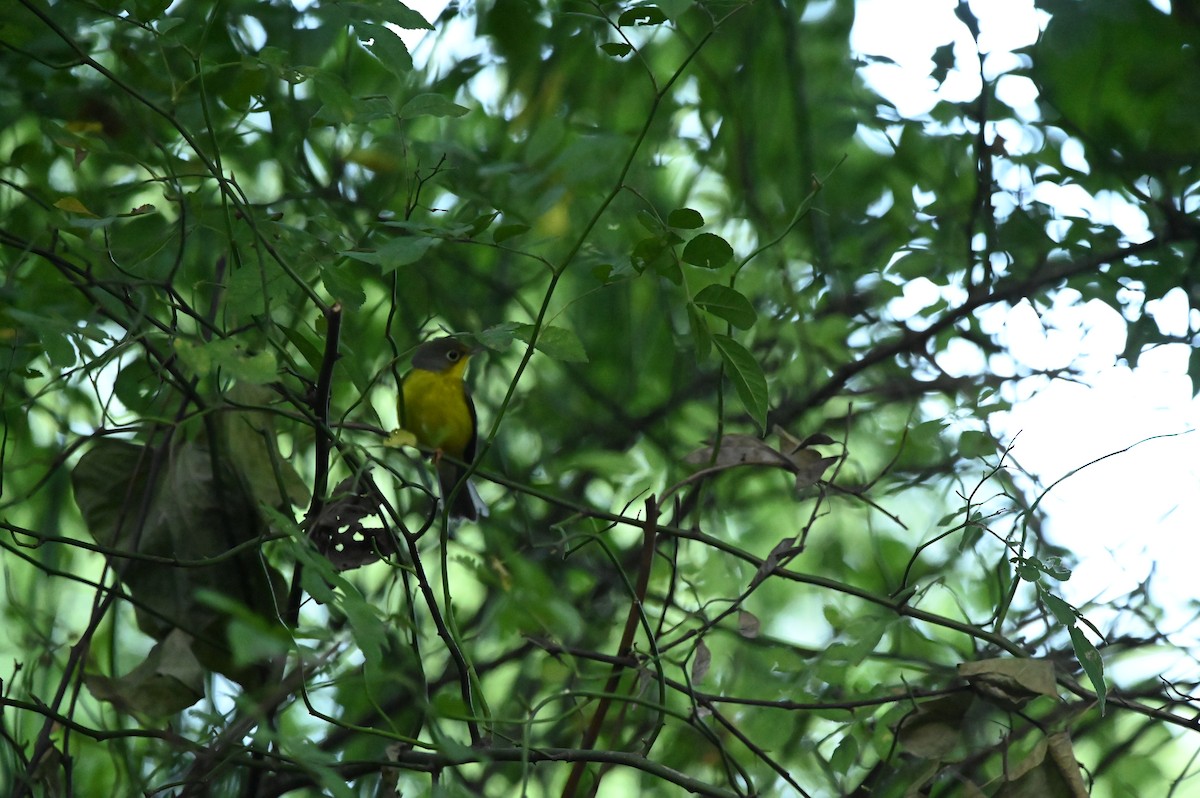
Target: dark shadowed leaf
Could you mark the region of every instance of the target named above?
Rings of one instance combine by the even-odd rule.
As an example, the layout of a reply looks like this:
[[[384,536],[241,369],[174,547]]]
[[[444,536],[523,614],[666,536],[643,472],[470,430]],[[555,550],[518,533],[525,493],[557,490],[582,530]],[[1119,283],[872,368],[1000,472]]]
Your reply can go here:
[[[401,108],[399,113],[401,118],[410,119],[421,116],[446,117],[460,117],[468,113],[469,109],[452,102],[439,94],[431,93],[418,95],[407,101]]]
[[[557,360],[585,363],[588,359],[582,343],[576,334],[571,330],[560,327],[548,326],[541,329],[537,337],[536,348],[545,354]],[[520,324],[513,331],[513,335],[518,339],[528,343],[532,338],[534,329],[533,325]]]
[[[608,42],[600,45],[601,50],[607,54],[614,57],[622,57],[630,53],[633,49],[631,45],[623,42]]]
[[[689,208],[680,208],[670,212],[667,219],[667,224],[673,228],[684,229],[698,229],[704,225],[704,220],[702,215],[696,210]]]
[[[666,15],[656,6],[648,5],[629,9],[620,15],[617,22],[618,26],[634,26],[657,25],[667,21]]]
[[[722,237],[709,233],[700,233],[687,242],[681,255],[684,262],[697,266],[709,269],[717,269],[729,263],[734,254],[731,246]]]

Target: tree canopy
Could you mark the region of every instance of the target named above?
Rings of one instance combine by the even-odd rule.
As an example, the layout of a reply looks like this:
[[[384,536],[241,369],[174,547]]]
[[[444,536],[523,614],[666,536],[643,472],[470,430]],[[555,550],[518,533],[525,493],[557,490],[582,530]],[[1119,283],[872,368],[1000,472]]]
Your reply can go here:
[[[1003,311],[1101,302],[1127,320],[1127,363],[1152,347],[1193,341],[1162,331],[1143,306],[1181,288],[1198,309],[1199,21],[1184,3],[1166,12],[1144,0],[1037,0],[1041,38],[1015,53],[992,51],[969,2],[955,10],[966,36],[935,51],[928,84],[967,79],[976,96],[905,114],[863,77],[887,57],[852,50],[853,2],[453,2],[433,21],[394,0],[335,2],[4,0],[0,21],[0,348],[2,367],[0,790],[16,795],[561,795],[1040,796],[1197,794],[1196,679],[1170,670],[1196,656],[1147,584],[1105,607],[1064,599],[1073,552],[1045,534],[1040,502],[1053,485],[1018,469],[989,421],[1021,395],[1076,371],[1034,369],[1009,354]],[[467,466],[491,513],[473,522],[449,518],[428,458],[399,422],[396,389],[419,342],[452,334],[476,349],[467,376],[478,412],[478,456]],[[1139,225],[1055,203],[1063,194],[1111,203]],[[413,56],[399,33],[427,30]]]

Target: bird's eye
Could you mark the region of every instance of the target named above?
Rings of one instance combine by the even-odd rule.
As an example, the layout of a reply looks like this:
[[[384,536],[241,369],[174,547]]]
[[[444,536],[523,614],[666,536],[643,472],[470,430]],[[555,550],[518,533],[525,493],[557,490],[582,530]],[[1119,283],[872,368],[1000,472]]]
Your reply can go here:
[[[452,350],[446,353],[447,358],[450,362],[454,362],[458,361],[462,357],[462,353],[456,350]]]

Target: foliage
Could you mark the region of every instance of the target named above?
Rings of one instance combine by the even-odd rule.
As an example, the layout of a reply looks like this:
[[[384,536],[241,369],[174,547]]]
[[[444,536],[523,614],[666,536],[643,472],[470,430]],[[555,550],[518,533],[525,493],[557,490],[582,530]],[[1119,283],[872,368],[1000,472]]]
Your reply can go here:
[[[1036,372],[1007,357],[995,309],[1101,301],[1129,319],[1128,361],[1170,339],[1141,310],[1178,287],[1196,302],[1196,19],[1133,0],[1101,4],[1047,0],[1044,39],[1014,57],[943,47],[932,73],[977,75],[979,96],[906,117],[869,87],[850,45],[852,3],[541,4],[511,0],[449,8],[432,25],[400,3],[6,2],[0,18],[0,193],[4,627],[0,738],[0,789],[17,794],[309,795],[425,794],[982,795],[1164,794],[1195,782],[1193,686],[1118,674],[1121,662],[1179,645],[1156,629],[1163,614],[1143,589],[1097,621],[1061,597],[1072,554],[1043,538],[1037,481],[1019,478],[987,423],[1021,383],[1072,375]],[[395,428],[395,386],[417,341],[466,332],[485,349],[471,364],[482,446],[473,474],[492,510],[480,523],[455,524],[440,511],[431,471]],[[1047,198],[1067,189],[1121,204],[1145,218],[1144,236],[1102,218],[1066,214]],[[1010,107],[1004,84],[1038,87],[1036,105]],[[430,28],[415,62],[397,31]],[[983,40],[965,3],[960,23]]]

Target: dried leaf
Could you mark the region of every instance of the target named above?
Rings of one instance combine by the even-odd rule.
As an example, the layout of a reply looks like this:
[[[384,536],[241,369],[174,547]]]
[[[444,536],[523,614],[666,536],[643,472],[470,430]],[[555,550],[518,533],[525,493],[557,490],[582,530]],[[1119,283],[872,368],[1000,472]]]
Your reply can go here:
[[[794,436],[789,432],[776,424],[771,431],[775,434],[779,441],[779,450],[786,454],[792,453],[804,447],[804,442]]]
[[[325,506],[309,533],[318,552],[327,558],[336,570],[342,571],[361,567],[397,553],[394,538],[387,528],[366,528],[362,520],[379,512],[378,502],[370,494],[363,480],[352,477],[344,480],[336,487],[333,494],[337,498]]]
[[[738,624],[739,634],[744,637],[751,639],[756,638],[759,634],[761,625],[759,619],[753,613],[743,610],[738,613]]]
[[[962,663],[958,666],[958,671],[980,694],[1004,707],[1018,708],[1039,695],[1058,697],[1053,664],[1047,660],[1041,659],[1008,657],[982,660],[974,662]]]
[[[778,467],[787,467],[787,461],[780,453],[765,442],[755,436],[742,434],[730,434],[722,437],[716,449],[716,459],[714,466],[718,468],[728,468],[743,465],[766,465]],[[706,466],[713,461],[713,446],[709,445],[688,454],[684,459],[687,464]]]
[[[698,683],[702,681],[706,675],[711,664],[711,652],[702,639],[697,642],[691,672],[691,678],[694,683]]]
[[[112,703],[122,711],[143,713],[157,717],[173,715],[195,704],[205,696],[205,669],[192,653],[192,639],[180,629],[174,629],[153,647],[143,662],[127,674],[118,678],[111,678],[96,674],[85,675],[85,682],[94,698]]]
[[[1088,792],[1081,774],[1078,758],[1075,753],[1069,733],[1065,732],[1059,732],[1048,736],[1047,745],[1050,757],[1069,788],[1072,798],[1087,798]]]
[[[966,693],[934,699],[920,703],[917,711],[903,719],[897,731],[897,740],[906,751],[922,758],[944,762],[957,760],[955,753],[963,739],[962,729],[964,716],[972,700]]]
[[[797,451],[819,445],[829,445],[837,443],[834,439],[823,433],[813,433],[800,440],[782,427],[775,425],[771,431],[779,440],[779,451],[787,457]]]
[[[1039,742],[1025,759],[1015,765],[1006,776],[1006,782],[996,794],[997,798],[1087,798],[1088,792],[1083,780],[1070,737],[1065,733],[1056,733]]]
[[[825,457],[815,450],[807,447],[812,443],[833,443],[831,439],[819,433],[811,436],[802,441],[776,425],[774,430],[781,443],[778,450],[757,437],[743,434],[731,434],[722,437],[716,447],[708,445],[689,454],[683,459],[686,464],[724,469],[745,465],[756,465],[786,469],[796,476],[795,491],[799,493],[817,483],[825,471],[839,459],[835,457]]]
[[[789,559],[801,550],[795,546],[796,536],[791,536],[780,541],[767,556],[757,570],[750,584],[750,589],[754,588],[771,575],[784,559]]]
[[[797,494],[818,483],[825,471],[837,461],[838,457],[823,457],[813,449],[801,449],[789,457],[795,474],[795,490]]]

